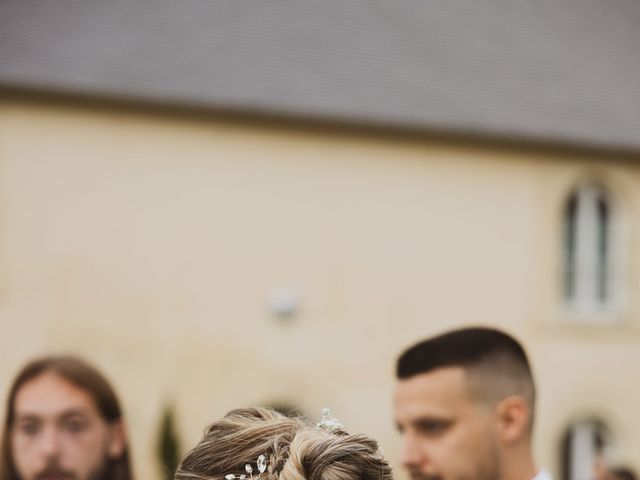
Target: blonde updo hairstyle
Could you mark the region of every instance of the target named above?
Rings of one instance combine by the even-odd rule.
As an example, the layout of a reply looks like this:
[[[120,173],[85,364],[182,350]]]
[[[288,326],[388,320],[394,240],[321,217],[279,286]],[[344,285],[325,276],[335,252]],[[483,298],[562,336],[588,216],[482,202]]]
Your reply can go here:
[[[175,474],[175,480],[224,480],[227,474],[244,475],[246,463],[252,464],[254,480],[257,476],[256,461],[260,455],[265,455],[267,462],[267,471],[261,475],[260,480],[392,480],[391,468],[381,455],[376,441],[363,435],[350,435],[343,430],[329,431],[311,424],[300,418],[290,418],[270,409],[260,408],[247,408],[230,411],[225,417],[209,426],[200,442],[182,460]]]

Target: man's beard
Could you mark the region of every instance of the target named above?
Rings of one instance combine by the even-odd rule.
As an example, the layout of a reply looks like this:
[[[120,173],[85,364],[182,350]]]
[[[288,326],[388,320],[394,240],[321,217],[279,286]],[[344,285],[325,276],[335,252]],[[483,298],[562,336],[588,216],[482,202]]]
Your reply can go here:
[[[42,471],[36,474],[33,480],[85,480],[80,478],[74,471],[63,469],[56,460],[48,464]],[[108,480],[112,469],[111,461],[110,463],[106,458],[103,463],[90,472],[86,480]]]
[[[114,466],[114,462],[110,460],[105,458],[101,466],[100,464],[89,476],[87,480],[108,480],[115,477],[113,475]]]
[[[500,455],[497,445],[493,444],[491,449],[483,455],[478,458],[486,459],[481,463],[477,464],[474,472],[470,474],[459,474],[445,475],[441,473],[435,474],[430,474],[424,473],[416,469],[410,469],[408,472],[411,480],[501,480],[500,466],[501,462]],[[460,459],[460,463],[464,463],[464,459]]]
[[[44,469],[35,475],[34,480],[48,480],[52,479],[61,480],[78,480],[77,476],[74,471],[66,470],[59,466],[57,462],[53,461],[48,463]]]
[[[441,475],[431,474],[424,474],[418,471],[409,470],[409,475],[412,480],[443,480],[443,477]]]
[[[426,474],[419,472],[415,472],[409,471],[410,478],[413,480],[500,480],[501,478],[500,472],[496,469],[491,469],[481,468],[473,475],[455,475],[451,477],[446,477],[440,474]]]

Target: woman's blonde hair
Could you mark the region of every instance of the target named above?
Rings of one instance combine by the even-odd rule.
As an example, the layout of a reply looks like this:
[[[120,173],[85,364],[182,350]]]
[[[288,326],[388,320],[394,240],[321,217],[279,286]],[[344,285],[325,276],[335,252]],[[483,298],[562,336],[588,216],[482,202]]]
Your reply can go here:
[[[225,417],[208,427],[202,439],[184,458],[176,471],[175,480],[224,480],[227,474],[245,474],[245,464],[252,464],[255,473],[257,457],[266,455],[268,469],[261,475],[260,480],[392,480],[391,469],[380,452],[376,441],[363,435],[350,435],[341,430],[331,432],[313,425],[300,418],[290,418],[270,409],[260,408],[247,408],[230,411]]]

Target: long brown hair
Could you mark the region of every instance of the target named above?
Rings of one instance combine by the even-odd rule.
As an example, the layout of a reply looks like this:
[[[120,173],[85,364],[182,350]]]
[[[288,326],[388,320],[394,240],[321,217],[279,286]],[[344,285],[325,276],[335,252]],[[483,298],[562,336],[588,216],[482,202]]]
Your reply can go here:
[[[224,480],[228,474],[245,474],[245,464],[252,464],[254,471],[253,478],[256,479],[256,461],[261,454],[266,456],[268,469],[261,476],[261,480],[392,480],[391,468],[384,459],[375,440],[363,435],[351,435],[342,430],[328,431],[313,425],[302,419],[287,417],[273,410],[261,408],[246,408],[234,410],[208,428],[200,442],[183,459],[175,475],[175,480]]]
[[[0,456],[0,480],[20,480],[12,457],[10,436],[15,414],[14,410],[16,395],[24,383],[46,372],[52,372],[88,392],[92,397],[102,417],[107,423],[111,423],[122,420],[122,412],[114,391],[105,377],[92,366],[80,358],[69,356],[47,356],[29,362],[17,375],[9,391],[6,407],[6,411]],[[127,444],[121,457],[108,462],[106,479],[111,480],[132,480],[132,476],[128,448]]]

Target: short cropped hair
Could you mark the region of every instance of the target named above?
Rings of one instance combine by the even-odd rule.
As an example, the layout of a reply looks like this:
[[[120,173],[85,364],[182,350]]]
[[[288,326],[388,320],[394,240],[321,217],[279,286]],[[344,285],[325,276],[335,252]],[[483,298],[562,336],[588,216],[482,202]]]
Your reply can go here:
[[[465,370],[471,393],[477,399],[494,403],[510,395],[520,395],[528,402],[532,413],[535,400],[534,381],[525,350],[519,342],[509,335],[497,329],[480,327],[469,327],[448,332],[425,340],[407,349],[398,359],[396,372],[397,378],[401,380],[446,367],[460,367]]]
[[[13,459],[10,436],[15,418],[15,401],[20,388],[29,381],[47,372],[52,372],[90,394],[99,412],[105,421],[110,424],[122,420],[122,412],[114,390],[104,376],[94,367],[78,357],[64,355],[42,357],[27,363],[17,375],[9,390],[0,450],[0,480],[20,480]],[[132,480],[132,473],[127,445],[121,457],[110,461],[107,466],[106,478],[110,480]]]

